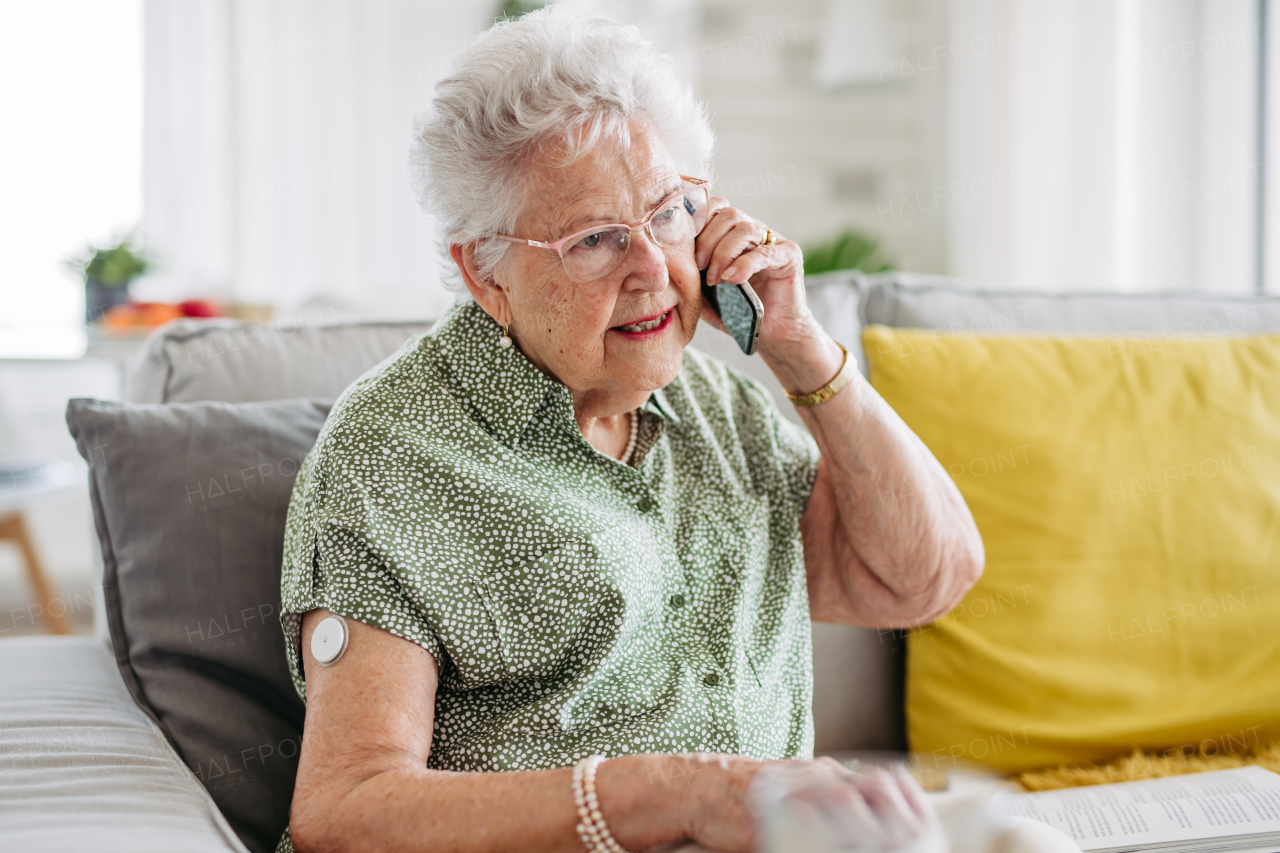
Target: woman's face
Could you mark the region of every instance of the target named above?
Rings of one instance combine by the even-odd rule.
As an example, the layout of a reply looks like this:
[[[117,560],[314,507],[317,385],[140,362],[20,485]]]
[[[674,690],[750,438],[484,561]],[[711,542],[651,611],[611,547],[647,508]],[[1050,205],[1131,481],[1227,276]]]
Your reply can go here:
[[[601,279],[585,282],[570,281],[555,251],[515,245],[495,280],[506,295],[513,339],[535,365],[570,388],[578,408],[594,409],[597,415],[619,414],[637,406],[652,391],[672,382],[681,367],[683,351],[696,330],[701,304],[700,279],[693,252],[693,243],[665,249],[654,244],[643,231],[636,231],[622,265]],[[631,145],[624,153],[607,143],[567,167],[556,167],[547,156],[536,159],[530,171],[529,205],[514,234],[549,243],[597,224],[620,223],[636,225],[648,218],[663,199],[681,187],[681,181],[664,148],[646,124],[631,125]],[[624,327],[659,319],[652,330],[628,331]]]

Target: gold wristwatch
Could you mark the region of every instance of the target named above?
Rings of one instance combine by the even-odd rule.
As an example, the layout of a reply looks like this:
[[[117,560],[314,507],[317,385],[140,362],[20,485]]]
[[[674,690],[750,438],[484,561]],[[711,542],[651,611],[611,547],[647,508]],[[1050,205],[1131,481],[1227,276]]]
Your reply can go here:
[[[856,365],[852,361],[846,348],[838,342],[835,343],[843,352],[843,359],[841,367],[837,374],[824,386],[808,394],[794,395],[784,390],[789,400],[796,406],[809,407],[820,405],[833,397],[851,381],[857,371]]]

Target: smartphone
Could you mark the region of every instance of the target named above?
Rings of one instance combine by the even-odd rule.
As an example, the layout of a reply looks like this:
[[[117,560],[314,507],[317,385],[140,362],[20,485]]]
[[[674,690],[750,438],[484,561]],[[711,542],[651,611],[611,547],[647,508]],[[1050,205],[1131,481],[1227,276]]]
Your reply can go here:
[[[701,270],[703,296],[719,316],[731,335],[745,354],[752,355],[757,351],[759,334],[764,312],[762,302],[749,283],[737,284],[722,282],[714,286],[707,286],[706,270]]]

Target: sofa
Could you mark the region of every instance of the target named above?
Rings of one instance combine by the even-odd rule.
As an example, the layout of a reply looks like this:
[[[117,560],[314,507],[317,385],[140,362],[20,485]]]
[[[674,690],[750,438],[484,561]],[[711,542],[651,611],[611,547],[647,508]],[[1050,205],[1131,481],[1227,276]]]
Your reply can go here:
[[[288,680],[279,615],[279,550],[291,478],[334,399],[352,380],[430,327],[430,321],[266,325],[183,320],[158,329],[125,375],[125,403],[71,401],[67,421],[88,464],[103,573],[94,637],[7,639],[0,648],[0,850],[270,851],[286,822],[304,711]],[[1178,294],[1053,293],[997,290],[934,276],[839,272],[810,277],[807,287],[815,314],[867,371],[859,333],[867,325],[965,332],[1062,332],[1080,335],[1280,332],[1280,298]],[[905,648],[903,632],[814,624],[815,752],[906,749],[903,691]],[[781,390],[758,359],[746,359],[729,339],[703,328],[694,344],[759,378],[782,401]]]

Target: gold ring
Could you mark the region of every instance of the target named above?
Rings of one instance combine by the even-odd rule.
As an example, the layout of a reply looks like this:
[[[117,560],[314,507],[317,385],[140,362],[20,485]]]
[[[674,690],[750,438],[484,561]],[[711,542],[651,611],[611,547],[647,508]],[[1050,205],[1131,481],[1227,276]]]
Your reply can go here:
[[[776,241],[776,236],[770,228],[766,227],[765,233],[763,238],[761,241],[761,245],[774,245]]]

